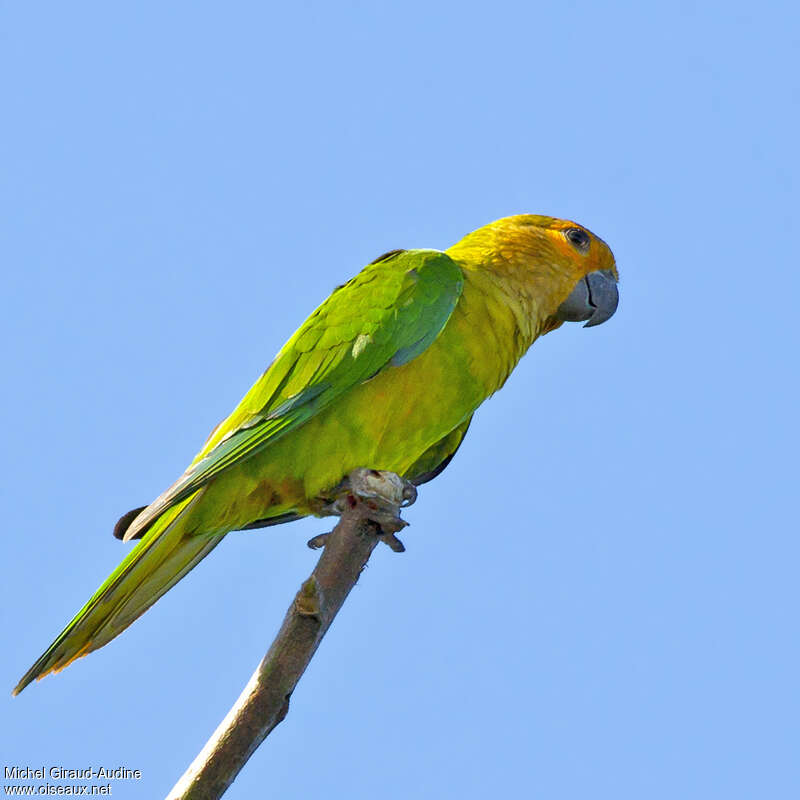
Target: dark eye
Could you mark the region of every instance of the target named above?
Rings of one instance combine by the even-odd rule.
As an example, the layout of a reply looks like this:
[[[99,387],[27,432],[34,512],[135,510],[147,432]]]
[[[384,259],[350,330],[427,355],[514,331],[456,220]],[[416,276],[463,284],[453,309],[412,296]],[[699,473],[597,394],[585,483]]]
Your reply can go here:
[[[564,231],[564,235],[572,245],[582,253],[584,253],[588,251],[590,244],[590,239],[588,234],[584,230],[577,228],[569,228]]]

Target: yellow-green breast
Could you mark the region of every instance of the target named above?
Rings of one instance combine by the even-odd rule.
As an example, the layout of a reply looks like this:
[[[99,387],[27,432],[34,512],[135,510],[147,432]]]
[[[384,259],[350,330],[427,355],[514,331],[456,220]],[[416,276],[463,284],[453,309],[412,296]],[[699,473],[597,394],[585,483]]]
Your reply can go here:
[[[500,387],[530,342],[521,337],[510,299],[499,294],[493,280],[482,270],[465,269],[463,293],[443,331],[427,350],[403,366],[389,367],[346,393],[330,407],[251,458],[231,468],[206,487],[201,511],[208,521],[196,520],[200,529],[236,528],[261,518],[291,511],[310,514],[312,501],[339,483],[352,469],[363,466],[405,474],[426,450],[470,417],[479,404]]]

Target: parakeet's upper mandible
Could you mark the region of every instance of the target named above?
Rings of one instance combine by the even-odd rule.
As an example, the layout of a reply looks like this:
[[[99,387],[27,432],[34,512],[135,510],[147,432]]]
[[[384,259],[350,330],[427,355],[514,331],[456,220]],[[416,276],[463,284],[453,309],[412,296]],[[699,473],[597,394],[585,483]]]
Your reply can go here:
[[[218,426],[182,476],[152,503],[122,516],[114,535],[140,541],[18,684],[16,694],[32,681],[109,642],[212,550],[228,532],[277,524],[321,511],[344,476],[359,466],[390,471],[418,484],[427,481],[443,470],[460,446],[475,409],[504,383],[513,368],[535,339],[569,321],[585,321],[587,327],[602,323],[616,311],[618,275],[612,253],[603,241],[576,223],[543,216],[519,215],[498,220],[471,233],[447,250],[394,250],[377,259],[332,294],[297,331],[227,419]]]

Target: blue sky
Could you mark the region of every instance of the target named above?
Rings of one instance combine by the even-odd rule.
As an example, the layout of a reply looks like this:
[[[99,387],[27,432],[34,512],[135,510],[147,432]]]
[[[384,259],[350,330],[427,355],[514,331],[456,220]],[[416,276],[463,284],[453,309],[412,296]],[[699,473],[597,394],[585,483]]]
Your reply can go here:
[[[396,3],[3,3],[0,21],[0,68],[5,76],[0,238],[4,264],[4,519],[1,684],[9,689],[127,551],[110,533],[117,516],[163,491],[312,308],[371,258],[394,247],[446,247],[465,233],[507,213],[531,212],[573,218],[605,238],[616,254],[622,279],[620,311],[602,328],[565,327],[535,344],[501,392],[481,408],[458,458],[409,511],[404,556],[379,548],[293,696],[290,715],[250,761],[226,797],[336,797],[749,798],[798,796],[797,468],[798,135],[800,16],[792,3]],[[164,796],[223,717],[273,637],[291,597],[316,561],[304,542],[327,524],[314,519],[272,530],[234,535],[118,640],[63,672],[0,702],[3,765],[121,766],[142,771],[141,781],[113,784],[114,798]]]

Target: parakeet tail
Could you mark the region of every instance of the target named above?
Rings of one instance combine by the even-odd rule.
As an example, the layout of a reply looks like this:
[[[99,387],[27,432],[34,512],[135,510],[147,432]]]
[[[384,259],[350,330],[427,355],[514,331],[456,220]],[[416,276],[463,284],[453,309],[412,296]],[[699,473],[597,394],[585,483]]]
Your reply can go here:
[[[23,677],[13,691],[15,696],[34,680],[63,669],[73,661],[105,645],[125,629],[186,574],[222,540],[225,533],[213,536],[193,535],[187,529],[193,504],[205,490],[201,490],[163,513],[134,548]]]

